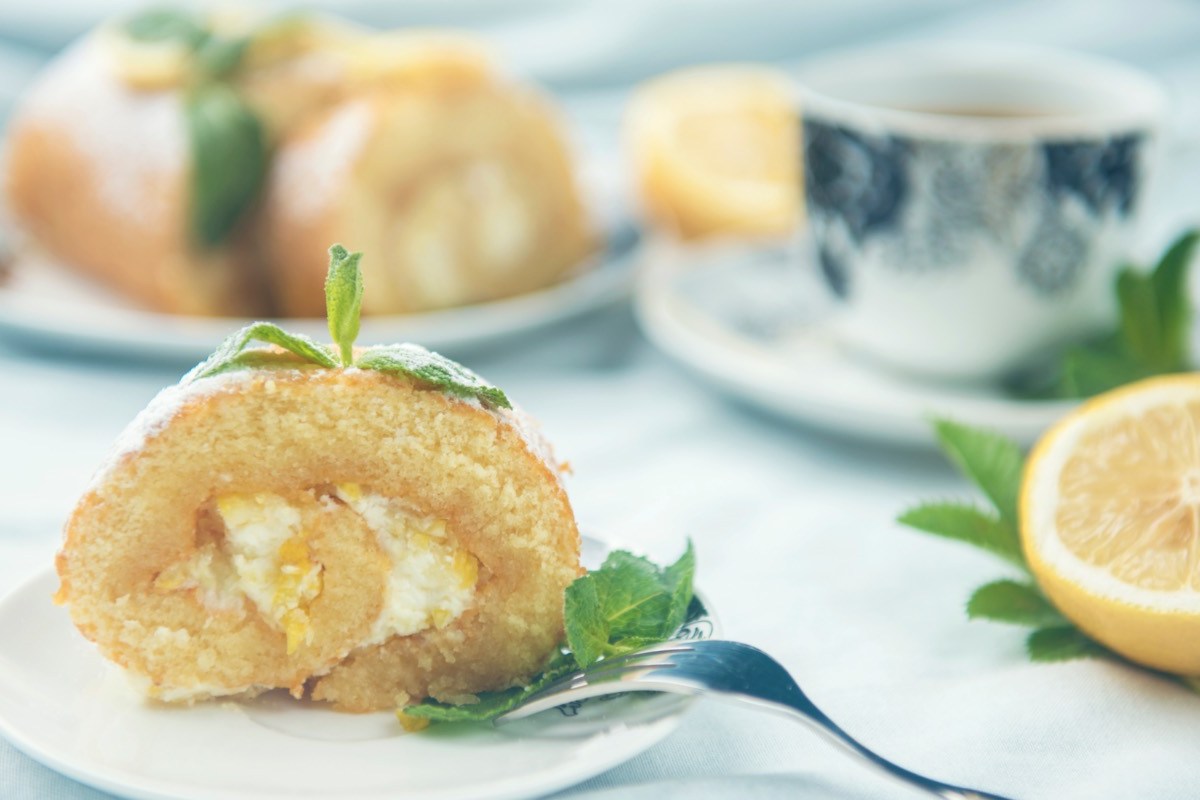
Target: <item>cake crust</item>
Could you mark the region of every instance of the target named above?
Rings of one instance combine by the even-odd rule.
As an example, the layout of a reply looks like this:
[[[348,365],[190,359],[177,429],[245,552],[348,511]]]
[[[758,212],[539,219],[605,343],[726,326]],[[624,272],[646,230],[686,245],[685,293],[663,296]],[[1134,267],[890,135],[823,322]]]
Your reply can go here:
[[[296,368],[228,373],[166,390],[131,426],[72,514],[57,562],[60,593],[78,627],[113,661],[150,681],[152,692],[166,700],[245,693],[281,686],[354,712],[391,708],[427,696],[456,701],[523,682],[539,671],[562,637],[562,592],[579,573],[579,532],[551,456],[520,412],[489,409],[408,380],[373,371]],[[311,640],[289,655],[286,636],[248,602],[229,610],[208,607],[198,589],[163,589],[161,574],[196,554],[215,535],[204,520],[216,497],[263,492],[287,498],[302,514],[310,551],[323,568],[324,589],[311,606]],[[416,513],[445,521],[448,539],[479,561],[474,604],[449,624],[358,648],[379,610],[388,565],[375,536],[349,508],[331,499],[328,486],[351,483],[382,496],[400,499]]]

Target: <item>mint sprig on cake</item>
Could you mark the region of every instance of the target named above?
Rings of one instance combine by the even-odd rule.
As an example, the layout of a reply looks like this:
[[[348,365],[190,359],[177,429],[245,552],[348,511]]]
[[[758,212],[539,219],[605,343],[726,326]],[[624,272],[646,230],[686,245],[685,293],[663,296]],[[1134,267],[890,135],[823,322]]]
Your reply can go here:
[[[323,368],[353,367],[392,374],[416,380],[456,396],[473,399],[493,408],[512,408],[504,392],[462,365],[418,345],[410,343],[369,347],[355,353],[355,342],[359,333],[363,286],[359,262],[363,254],[348,252],[342,245],[336,244],[329,249],[330,263],[326,286],[327,321],[333,343],[325,346],[302,334],[289,333],[274,322],[256,322],[241,329],[226,339],[209,358],[189,373],[185,380],[190,381],[218,375],[232,370],[295,365],[290,361],[273,361],[264,345],[272,345],[294,355],[304,363]]]

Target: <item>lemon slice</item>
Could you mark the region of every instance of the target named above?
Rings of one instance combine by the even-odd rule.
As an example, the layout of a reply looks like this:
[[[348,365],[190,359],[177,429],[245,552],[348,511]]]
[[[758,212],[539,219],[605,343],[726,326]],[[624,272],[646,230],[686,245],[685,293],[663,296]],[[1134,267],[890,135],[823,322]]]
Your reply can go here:
[[[1046,435],[1030,456],[1021,495],[1022,541],[1028,562],[1040,585],[1059,609],[1090,636],[1133,661],[1178,674],[1200,675],[1200,374],[1150,379],[1097,397],[1064,419]]]
[[[715,234],[765,236],[786,234],[797,226],[800,210],[799,127],[789,85],[784,75],[766,68],[728,65],[683,70],[655,79],[637,90],[627,110],[625,134],[643,204],[651,219],[689,238]]]

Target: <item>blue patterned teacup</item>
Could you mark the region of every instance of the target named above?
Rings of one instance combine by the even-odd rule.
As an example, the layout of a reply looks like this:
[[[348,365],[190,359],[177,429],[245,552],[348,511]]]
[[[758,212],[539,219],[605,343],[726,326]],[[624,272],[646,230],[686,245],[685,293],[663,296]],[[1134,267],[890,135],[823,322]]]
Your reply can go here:
[[[1020,367],[1046,350],[1097,331],[1113,321],[1113,274],[1126,255],[1145,190],[1156,136],[1167,102],[1156,81],[1131,68],[1097,58],[1031,47],[967,44],[931,44],[862,51],[813,63],[801,73],[805,180],[811,236],[826,283],[841,305],[833,323],[841,340],[860,353],[912,372],[963,379],[995,378]]]

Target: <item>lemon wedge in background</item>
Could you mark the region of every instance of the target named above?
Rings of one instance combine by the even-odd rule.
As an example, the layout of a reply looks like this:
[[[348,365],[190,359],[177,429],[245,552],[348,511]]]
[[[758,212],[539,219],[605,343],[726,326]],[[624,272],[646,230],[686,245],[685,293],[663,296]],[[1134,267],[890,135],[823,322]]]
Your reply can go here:
[[[800,131],[789,83],[785,75],[768,68],[730,65],[690,69],[671,73],[642,85],[634,93],[625,118],[625,136],[643,206],[653,222],[688,238],[715,235],[777,236],[787,234],[797,226],[800,214]]]
[[[1151,379],[1094,398],[1056,425],[1030,454],[1021,499],[1021,537],[1028,563],[1039,584],[1060,611],[1093,638],[1136,663],[1179,674],[1200,675],[1200,373]]]

